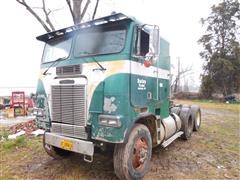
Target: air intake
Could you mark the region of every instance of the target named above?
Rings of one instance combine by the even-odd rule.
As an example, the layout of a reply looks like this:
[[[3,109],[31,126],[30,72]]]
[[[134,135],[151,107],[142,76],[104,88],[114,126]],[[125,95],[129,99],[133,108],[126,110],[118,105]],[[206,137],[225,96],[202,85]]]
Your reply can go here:
[[[82,72],[82,66],[80,65],[74,65],[70,66],[66,66],[58,67],[56,69],[56,75],[60,76],[67,75],[72,75],[81,74]]]

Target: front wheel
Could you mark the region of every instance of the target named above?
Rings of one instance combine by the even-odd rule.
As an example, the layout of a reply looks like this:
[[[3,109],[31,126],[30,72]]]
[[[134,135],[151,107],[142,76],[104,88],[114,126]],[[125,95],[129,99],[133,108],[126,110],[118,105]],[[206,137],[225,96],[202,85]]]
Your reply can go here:
[[[128,142],[125,144],[116,144],[115,146],[113,159],[114,163],[114,169],[115,173],[119,179],[125,179],[129,180],[134,179],[142,179],[149,169],[149,166],[152,153],[152,141],[150,133],[148,129],[145,125],[140,124],[136,124],[131,133],[129,136]]]

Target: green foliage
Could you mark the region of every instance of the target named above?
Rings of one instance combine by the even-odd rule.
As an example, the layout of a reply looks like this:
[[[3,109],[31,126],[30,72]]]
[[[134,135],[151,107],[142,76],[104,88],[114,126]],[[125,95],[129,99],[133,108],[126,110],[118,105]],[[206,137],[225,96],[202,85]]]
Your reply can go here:
[[[240,39],[239,35],[240,29],[240,8],[239,10],[240,5],[237,0],[225,0],[216,6],[212,6],[212,11],[208,18],[204,19],[201,19],[202,25],[206,27],[205,33],[198,41],[204,48],[200,55],[205,61],[204,68],[203,66],[204,72],[202,75],[202,82],[201,89],[202,93],[205,97],[209,98],[213,92],[219,92],[226,95],[240,91],[240,47],[239,43]]]
[[[213,86],[214,88],[214,81],[208,76],[203,76],[202,79],[201,89],[201,93],[203,94],[205,98],[211,98],[212,92],[214,91]]]
[[[4,129],[2,129],[0,128],[1,129],[0,136],[0,140],[3,140],[8,138],[9,132]]]
[[[26,142],[25,143],[25,138],[24,136],[20,136],[13,140],[7,140],[0,142],[2,148],[6,150],[9,150],[17,147],[24,146]]]

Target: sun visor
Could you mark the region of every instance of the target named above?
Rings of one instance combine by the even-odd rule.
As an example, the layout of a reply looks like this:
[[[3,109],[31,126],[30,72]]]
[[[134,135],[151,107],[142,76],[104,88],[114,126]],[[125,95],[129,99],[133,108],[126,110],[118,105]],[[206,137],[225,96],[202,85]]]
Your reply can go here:
[[[72,32],[77,30],[91,27],[114,22],[126,19],[131,19],[131,18],[121,13],[118,13],[113,15],[108,16],[93,20],[88,22],[82,23],[72,26],[62,29],[48,33],[44,34],[40,36],[36,37],[36,39],[44,42],[48,42],[49,40],[57,38],[63,36],[74,33]]]

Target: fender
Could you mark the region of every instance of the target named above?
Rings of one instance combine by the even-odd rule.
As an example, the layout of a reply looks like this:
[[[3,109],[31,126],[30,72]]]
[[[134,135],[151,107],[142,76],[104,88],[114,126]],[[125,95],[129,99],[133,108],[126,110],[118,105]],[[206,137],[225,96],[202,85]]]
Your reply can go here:
[[[145,113],[140,113],[139,116],[138,116],[130,123],[128,128],[127,128],[125,132],[124,137],[123,143],[127,143],[129,136],[136,123],[140,121],[146,119],[144,120],[149,119],[156,120],[156,116],[152,113],[147,112]],[[142,122],[141,124],[143,124]]]

